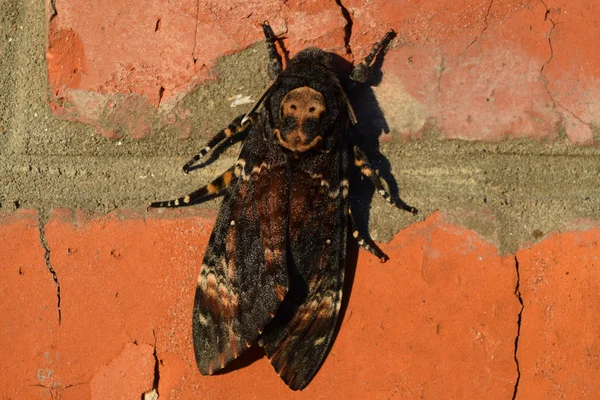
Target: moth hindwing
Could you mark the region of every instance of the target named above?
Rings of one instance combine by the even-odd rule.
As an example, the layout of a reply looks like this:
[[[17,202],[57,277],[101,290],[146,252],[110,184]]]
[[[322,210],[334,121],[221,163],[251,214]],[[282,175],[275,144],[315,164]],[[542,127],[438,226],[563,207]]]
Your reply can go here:
[[[198,278],[193,310],[193,341],[198,368],[202,374],[209,375],[221,370],[254,342],[258,342],[283,380],[294,390],[303,389],[314,376],[324,359],[331,344],[341,304],[348,224],[359,244],[384,261],[388,258],[367,237],[363,238],[355,227],[348,200],[349,185],[348,170],[352,162],[390,203],[412,212],[416,210],[389,196],[364,154],[352,140],[350,126],[356,124],[356,117],[345,90],[335,72],[330,54],[316,48],[304,49],[288,62],[284,71],[277,53],[276,38],[267,23],[263,27],[269,52],[269,72],[274,81],[249,113],[235,118],[229,126],[215,135],[203,149],[183,167],[186,173],[192,170],[194,163],[230,137],[246,134],[238,161],[213,182],[181,198],[151,203],[150,207],[176,207],[194,204],[223,193],[223,201],[204,258]],[[367,82],[374,59],[393,37],[391,30],[354,69],[349,78],[359,83]]]

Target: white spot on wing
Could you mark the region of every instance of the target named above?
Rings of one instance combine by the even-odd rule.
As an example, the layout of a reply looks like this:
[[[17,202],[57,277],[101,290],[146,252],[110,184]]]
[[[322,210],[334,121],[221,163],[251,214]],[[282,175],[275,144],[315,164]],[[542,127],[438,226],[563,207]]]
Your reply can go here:
[[[200,313],[197,314],[197,315],[199,323],[204,326],[208,326],[208,320]]]
[[[317,346],[318,346],[324,343],[324,342],[326,338],[324,337],[320,337],[318,338],[314,341],[314,345]]]

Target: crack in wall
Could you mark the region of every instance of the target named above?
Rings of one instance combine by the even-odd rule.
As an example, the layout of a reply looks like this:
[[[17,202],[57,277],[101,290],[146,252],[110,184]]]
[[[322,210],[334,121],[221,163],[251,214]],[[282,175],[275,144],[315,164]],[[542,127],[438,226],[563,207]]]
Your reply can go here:
[[[346,20],[346,24],[344,27],[344,43],[346,51],[346,54],[351,55],[352,51],[350,42],[352,34],[353,21],[350,13],[348,9],[342,4],[341,0],[336,0],[336,4],[340,7],[343,18]]]
[[[520,290],[520,275],[518,258],[517,258],[516,253],[514,257],[517,279],[517,281],[514,293],[518,300],[521,306],[518,316],[517,323],[517,334],[515,339],[514,354],[514,359],[516,367],[517,373],[517,378],[514,387],[513,395],[511,400],[515,400],[517,395],[521,376],[520,365],[518,358],[518,350],[519,342],[521,331],[522,317],[524,309],[524,305]]]
[[[57,292],[57,300],[58,320],[58,324],[61,325],[62,318],[61,307],[61,296],[60,283],[57,274],[52,266],[50,257],[51,253],[46,237],[45,230],[45,225],[47,221],[47,217],[40,212],[39,215],[39,225],[38,225],[40,241],[43,248],[45,252],[44,256],[47,269],[51,274],[56,286]]]
[[[461,54],[462,55],[466,53],[478,40],[486,31],[488,28],[488,24],[489,18],[494,1],[495,0],[490,0],[484,19],[484,26],[481,31],[469,44]]]
[[[550,55],[548,59],[544,62],[540,70],[541,75],[542,74],[544,86],[553,104],[559,108],[563,110],[569,114],[578,121],[586,126],[590,127],[590,123],[586,122],[573,112],[559,102],[554,96],[549,86],[549,80],[544,74],[545,69],[554,58],[554,51],[552,43],[552,35],[556,26],[556,22],[552,18],[550,15],[551,11],[547,4],[546,4],[544,0],[539,0],[545,7],[544,21],[550,21],[552,25],[548,33],[548,43],[550,51]]]
[[[552,25],[550,30],[548,34],[548,42],[550,50],[550,55],[548,60],[542,65],[541,69],[541,73],[543,74],[545,67],[550,63],[554,56],[554,53],[551,39],[552,35],[553,32],[556,26],[556,24],[550,16],[549,18],[550,12],[550,10],[546,4],[543,0],[540,0],[541,2],[544,6],[546,8],[544,17],[544,21],[550,21]]]
[[[442,76],[446,68],[445,65],[445,58],[443,54],[442,54],[440,59],[440,63],[436,71],[437,73],[437,87],[438,101],[442,102],[441,101],[440,96],[441,98],[441,86]]]
[[[51,22],[58,14],[55,2],[57,0],[51,0],[50,3],[50,15],[49,22]]]
[[[142,400],[153,400],[159,398],[159,394],[158,387],[159,389],[160,372],[159,367],[161,363],[157,355],[157,342],[156,333],[153,329],[154,342],[153,347],[153,355],[155,363],[154,366],[154,377],[151,390],[142,394]]]
[[[194,64],[195,66],[198,60],[195,56],[195,52],[197,47],[197,36],[199,24],[200,1],[201,0],[197,0],[196,11],[196,20],[194,38],[194,43],[192,51],[192,57]]]

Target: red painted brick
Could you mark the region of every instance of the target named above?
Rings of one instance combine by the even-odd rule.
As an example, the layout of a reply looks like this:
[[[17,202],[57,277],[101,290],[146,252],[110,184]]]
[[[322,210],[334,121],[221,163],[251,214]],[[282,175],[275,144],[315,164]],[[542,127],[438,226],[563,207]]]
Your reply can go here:
[[[32,284],[30,298],[42,297],[33,310],[43,301],[45,313],[36,317],[37,329],[30,331],[29,319],[34,312],[14,314],[11,331],[4,327],[2,341],[7,343],[11,337],[28,338],[19,350],[14,350],[4,367],[20,365],[11,375],[18,386],[6,388],[8,396],[50,393],[39,385],[53,385],[52,395],[76,398],[135,398],[151,388],[154,377],[154,345],[159,359],[159,392],[162,399],[254,397],[280,398],[292,395],[263,356],[248,366],[220,376],[202,377],[196,369],[191,340],[191,311],[198,270],[215,215],[190,217],[176,212],[153,212],[144,220],[123,216],[93,217],[81,213],[55,212],[45,227],[52,263],[61,285],[62,325],[57,326],[54,283],[45,269],[42,251],[30,252],[32,245],[40,247],[35,217],[22,218],[15,223],[2,225],[19,235],[13,259],[36,261],[44,291]],[[495,248],[467,230],[445,223],[438,214],[399,233],[391,243],[383,247],[392,259],[386,264],[361,251],[344,321],[330,355],[310,387],[295,397],[303,398],[347,396],[353,398],[387,398],[395,395],[436,397],[479,398],[490,392],[510,395],[516,376],[513,348],[519,306],[513,292],[517,280],[512,258],[499,257]],[[8,297],[4,310],[16,310],[24,302],[17,297]],[[33,353],[18,364],[24,350]],[[33,385],[24,392],[16,391],[27,384]],[[18,261],[12,269],[18,280]]]
[[[592,124],[600,119],[598,100],[598,70],[600,51],[591,38],[600,35],[600,26],[597,22],[598,5],[583,1],[565,2],[546,2],[550,12],[547,16],[544,2],[515,0],[506,2],[470,1],[389,2],[382,0],[350,0],[343,2],[355,19],[351,44],[355,57],[362,58],[372,44],[392,26],[398,33],[399,46],[389,52],[383,65],[386,76],[376,91],[391,128],[399,132],[404,138],[419,137],[424,129],[433,125],[446,138],[495,141],[515,137],[528,137],[542,139],[557,139],[563,126],[569,141],[580,144],[593,144]]]
[[[390,27],[399,32],[396,48],[390,51],[382,68],[388,74],[376,91],[391,128],[405,138],[419,137],[425,128],[433,126],[447,138],[496,141],[516,137],[558,139],[562,128],[572,143],[589,144],[594,142],[592,127],[600,118],[598,105],[600,52],[593,39],[600,33],[598,5],[581,0],[570,2],[561,1],[511,0],[506,2],[441,0],[421,2],[390,2],[383,0],[348,0],[343,2],[352,20],[351,48],[355,59],[362,58]],[[215,3],[206,0],[162,3],[153,1],[140,6],[136,3],[112,1],[93,4],[79,0],[56,0],[58,15],[51,20],[48,57],[50,82],[55,96],[52,105],[56,113],[95,124],[104,116],[100,131],[107,136],[114,136],[118,126],[128,127],[134,137],[142,137],[150,132],[159,103],[169,110],[198,83],[211,77],[211,68],[218,57],[238,51],[263,38],[258,23],[268,19],[277,33],[288,32],[284,41],[292,54],[311,44],[344,54],[344,17],[336,2],[303,1],[267,2],[231,0]],[[109,111],[113,94],[130,94],[133,98],[114,105],[116,111]],[[73,108],[64,108],[60,99],[67,99]],[[162,113],[160,118],[172,119],[173,115]]]
[[[600,120],[598,100],[600,96],[600,50],[596,44],[600,35],[600,6],[599,2],[575,1],[548,1],[549,12],[546,19],[555,26],[549,32],[552,45],[552,58],[548,57],[548,62],[543,71],[543,75],[565,125],[566,131],[572,141],[587,144],[597,142],[599,138],[593,138],[590,132],[592,123],[598,125]]]
[[[154,119],[158,118],[157,107],[168,111],[187,93],[202,81],[213,79],[212,68],[219,57],[239,51],[264,38],[259,24],[268,19],[277,34],[293,31],[286,43],[292,54],[311,44],[338,51],[344,50],[344,20],[339,7],[333,2],[325,4],[316,0],[304,1],[250,1],[232,0],[220,2],[205,0],[191,0],[162,2],[156,0],[141,3],[110,0],[102,2],[91,2],[79,0],[56,0],[55,4],[58,14],[49,23],[49,46],[47,54],[50,84],[53,88],[52,108],[58,114],[98,125],[101,134],[114,138],[117,127],[124,126],[137,138],[147,135]],[[160,117],[171,118],[171,114],[161,112]],[[131,96],[125,101],[115,94]]]
[[[518,353],[521,375],[518,397],[526,399],[533,398],[553,399],[557,398],[600,399],[600,342],[598,334],[600,327],[598,316],[600,312],[600,279],[598,275],[600,268],[600,228],[588,230],[553,234],[540,243],[518,252],[520,275],[520,289],[524,305]]]
[[[521,0],[498,4],[487,1],[471,2],[438,1],[411,5],[379,1],[370,2],[356,1],[353,9],[361,15],[356,24],[357,36],[361,42],[352,47],[361,55],[366,51],[360,32],[374,41],[389,26],[397,30],[400,45],[389,52],[382,67],[387,74],[379,87],[375,89],[391,128],[400,132],[404,138],[419,137],[425,128],[432,125],[445,137],[472,140],[500,140],[513,137],[557,138],[559,116],[553,108],[539,71],[550,53],[546,36],[551,24],[542,20],[546,8],[539,2],[532,2],[527,9]],[[378,24],[370,22],[378,18]]]

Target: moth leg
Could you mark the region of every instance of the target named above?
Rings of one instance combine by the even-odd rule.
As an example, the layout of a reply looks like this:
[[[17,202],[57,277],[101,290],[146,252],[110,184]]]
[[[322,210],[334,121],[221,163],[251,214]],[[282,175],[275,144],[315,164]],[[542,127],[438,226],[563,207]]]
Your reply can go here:
[[[358,227],[354,218],[351,211],[350,206],[348,209],[348,213],[351,224],[352,231],[352,235],[356,240],[359,245],[364,249],[368,251],[375,256],[383,263],[389,260],[389,257],[368,237],[364,237],[359,233]]]
[[[232,138],[245,132],[251,124],[251,120],[241,121],[245,118],[245,114],[236,117],[229,125],[228,127],[218,132],[214,137],[210,139],[208,143],[202,150],[183,166],[183,171],[188,174],[192,165],[193,165],[207,154],[214,148],[227,139]]]
[[[354,154],[354,163],[360,170],[363,175],[369,178],[380,195],[389,203],[400,209],[416,214],[419,213],[417,209],[404,203],[401,199],[394,199],[385,189],[382,183],[382,179],[371,166],[366,156],[358,146],[353,146]]]
[[[389,30],[386,34],[372,49],[365,59],[355,66],[350,74],[350,79],[356,82],[360,83],[364,83],[370,78],[372,65],[378,53],[388,45],[390,41],[394,38],[395,34],[394,30]]]
[[[264,22],[262,25],[263,32],[265,36],[267,45],[267,49],[269,57],[269,62],[267,68],[268,75],[271,80],[275,80],[282,71],[282,67],[281,60],[277,51],[275,43],[278,40],[268,22]]]
[[[224,189],[228,187],[232,180],[234,173],[234,165],[220,176],[207,185],[185,196],[173,200],[152,202],[147,209],[163,207],[167,207],[172,208],[193,205],[205,200],[210,197],[220,194]]]

